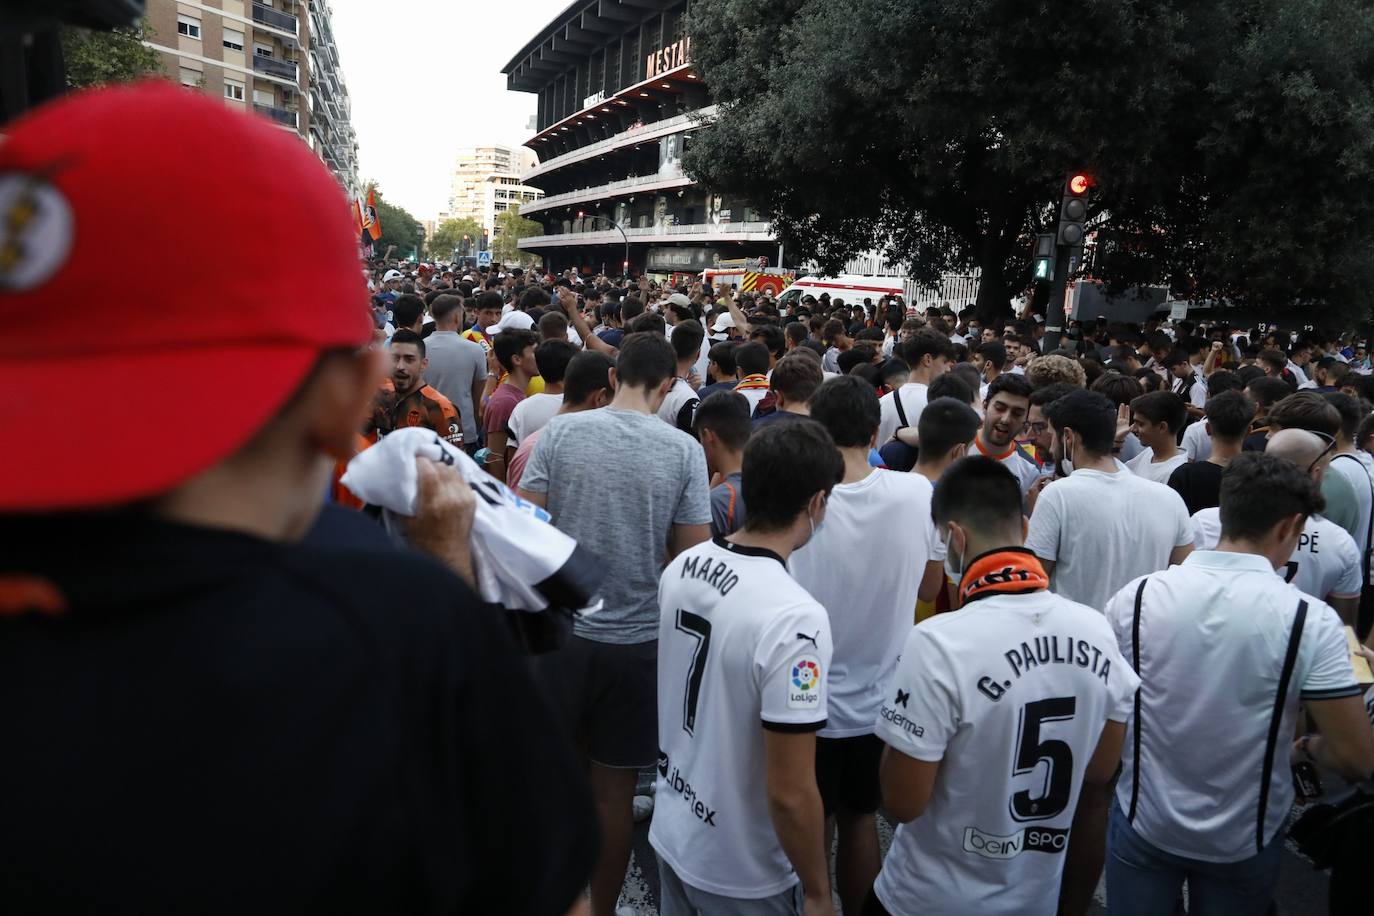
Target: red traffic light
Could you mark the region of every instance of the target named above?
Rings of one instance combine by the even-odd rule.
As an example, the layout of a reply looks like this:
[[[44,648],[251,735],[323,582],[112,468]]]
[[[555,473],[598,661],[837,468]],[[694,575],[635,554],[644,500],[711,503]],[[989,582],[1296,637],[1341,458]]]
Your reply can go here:
[[[1089,177],[1083,174],[1075,174],[1069,180],[1068,187],[1072,194],[1080,195],[1085,194],[1089,188],[1091,184]]]

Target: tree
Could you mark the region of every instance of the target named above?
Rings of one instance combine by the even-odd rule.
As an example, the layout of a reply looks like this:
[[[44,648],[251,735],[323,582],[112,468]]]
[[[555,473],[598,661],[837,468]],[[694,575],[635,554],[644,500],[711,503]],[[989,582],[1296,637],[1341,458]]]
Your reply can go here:
[[[446,260],[454,256],[455,249],[459,249],[474,257],[478,252],[483,234],[483,226],[476,220],[470,217],[459,219],[448,219],[439,224],[426,244],[430,258]]]
[[[374,250],[379,256],[387,250],[388,246],[394,246],[393,257],[406,258],[413,251],[419,252],[424,237],[422,224],[407,211],[386,201],[379,187],[373,185],[375,193],[376,208],[382,232],[381,238],[373,244]]]
[[[1098,183],[1093,210],[1099,243],[1093,274],[1116,284],[1166,282],[1199,298],[1224,296],[1273,305],[1335,300],[1374,281],[1374,31],[1368,0],[1176,0],[1025,3],[1013,0],[697,0],[692,7],[693,57],[720,110],[714,127],[696,133],[685,163],[689,173],[715,190],[744,194],[766,211],[790,251],[832,272],[856,252],[881,248],[927,283],[950,269],[982,268],[978,308],[985,319],[1004,313],[1011,293],[1028,285],[1030,236],[1053,225],[1064,176],[1085,169]]]
[[[141,19],[135,26],[107,31],[91,30],[70,26],[62,26],[61,40],[66,69],[67,86],[74,89],[93,87],[112,83],[131,82],[147,76],[162,73],[162,64],[158,52],[142,44],[143,40],[152,36],[155,32]]]
[[[519,216],[519,205],[512,205],[510,209],[498,214],[495,221],[495,235],[491,245],[494,259],[505,264],[532,264],[538,257],[524,252],[519,247],[519,239],[543,234],[543,227],[538,222]]]

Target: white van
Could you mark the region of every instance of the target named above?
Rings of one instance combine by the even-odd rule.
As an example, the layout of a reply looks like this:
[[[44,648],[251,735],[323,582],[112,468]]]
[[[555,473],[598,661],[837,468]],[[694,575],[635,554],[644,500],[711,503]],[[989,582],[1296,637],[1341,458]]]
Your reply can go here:
[[[908,302],[912,301],[913,286],[901,277],[860,275],[841,275],[834,277],[806,276],[798,279],[781,294],[780,301],[785,304],[796,305],[802,297],[809,295],[818,299],[824,293],[829,295],[831,301],[839,298],[847,305],[861,304],[864,299],[870,299],[875,306],[881,297],[900,295]]]

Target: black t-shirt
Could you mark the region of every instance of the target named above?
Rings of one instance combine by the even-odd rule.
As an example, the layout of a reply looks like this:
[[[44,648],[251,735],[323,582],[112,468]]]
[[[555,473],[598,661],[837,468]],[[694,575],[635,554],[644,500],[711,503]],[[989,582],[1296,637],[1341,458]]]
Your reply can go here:
[[[1209,461],[1186,462],[1174,470],[1169,477],[1168,483],[1183,499],[1190,515],[1204,509],[1219,506],[1219,492],[1224,468]]]
[[[329,549],[267,542],[246,535],[121,516],[3,520],[6,550],[0,561],[0,721],[5,724],[0,776],[6,789],[0,832],[0,911],[14,913],[380,914],[563,913],[582,889],[598,845],[582,766],[555,725],[501,625],[448,570],[410,551]]]

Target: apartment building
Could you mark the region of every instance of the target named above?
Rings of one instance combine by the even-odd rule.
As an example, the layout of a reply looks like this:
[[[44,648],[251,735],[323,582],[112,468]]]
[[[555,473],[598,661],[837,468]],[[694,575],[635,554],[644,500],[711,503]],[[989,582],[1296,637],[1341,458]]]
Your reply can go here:
[[[543,197],[543,190],[523,184],[521,176],[535,166],[537,158],[533,151],[525,148],[495,145],[459,150],[452,173],[448,211],[451,219],[471,218],[483,226],[490,239],[496,236],[496,216],[515,206],[525,207]]]

